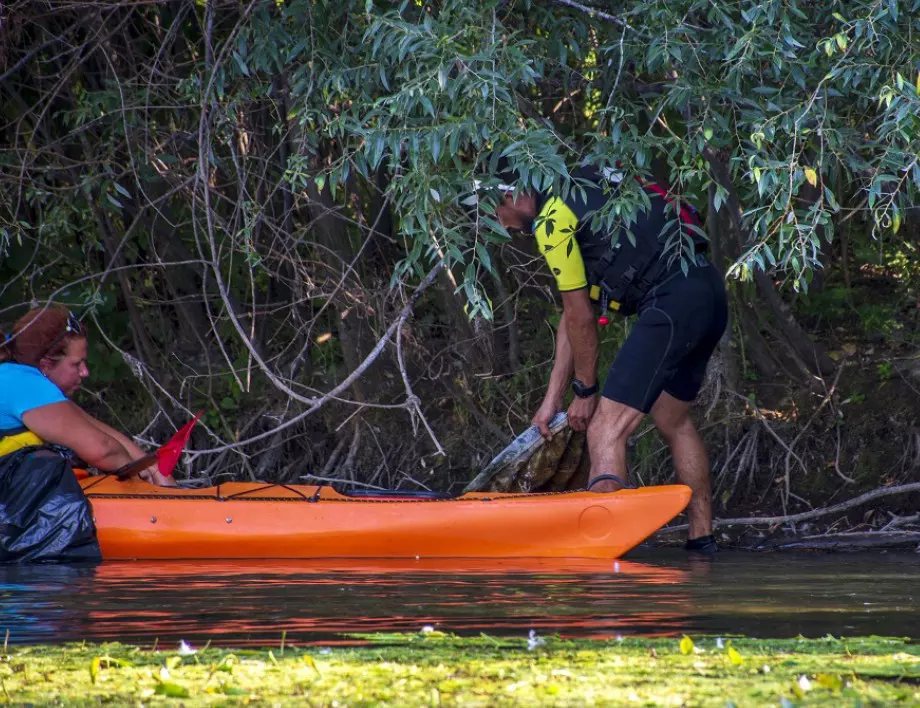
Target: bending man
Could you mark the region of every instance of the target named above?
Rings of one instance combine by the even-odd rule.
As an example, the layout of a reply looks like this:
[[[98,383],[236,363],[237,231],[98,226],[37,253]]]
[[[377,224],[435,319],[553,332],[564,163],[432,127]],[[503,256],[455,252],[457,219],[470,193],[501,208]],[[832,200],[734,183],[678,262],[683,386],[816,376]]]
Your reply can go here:
[[[722,277],[705,256],[706,241],[690,226],[698,226],[698,215],[685,203],[679,203],[656,184],[642,183],[652,205],[627,228],[619,227],[618,233],[592,228],[592,215],[617,194],[619,186],[597,182],[582,200],[574,191],[568,199],[523,193],[516,198],[508,191],[496,212],[505,229],[532,231],[560,289],[564,309],[557,336],[554,364],[545,398],[532,422],[549,436],[548,422],[563,408],[563,399],[570,386],[576,396],[568,409],[568,421],[573,430],[587,431],[591,468],[588,488],[594,491],[613,491],[627,482],[626,441],[646,414],[650,414],[672,453],[678,481],[692,488],[687,549],[711,554],[718,549],[712,533],[711,495],[708,455],[688,411],[701,388],[707,365],[727,325],[727,300]],[[597,372],[598,344],[597,324],[607,324],[610,311],[625,315],[638,314],[637,320],[611,366],[600,399]],[[695,254],[686,276],[675,252],[663,253],[670,236],[693,240]],[[594,303],[600,303],[601,317],[595,317]]]

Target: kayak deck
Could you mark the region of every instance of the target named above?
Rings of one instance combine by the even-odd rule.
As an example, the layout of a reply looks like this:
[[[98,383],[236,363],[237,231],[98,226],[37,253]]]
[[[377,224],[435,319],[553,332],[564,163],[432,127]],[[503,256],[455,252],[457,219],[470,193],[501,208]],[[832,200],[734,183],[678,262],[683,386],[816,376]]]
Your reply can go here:
[[[414,496],[348,496],[328,486],[231,483],[200,489],[159,488],[137,479],[121,481],[111,475],[80,480],[91,505],[104,559],[331,558],[446,558],[451,557],[616,558],[646,539],[682,511],[690,500],[690,489],[682,484],[619,490],[614,493],[574,492],[539,494],[472,493],[450,498],[421,498]]]

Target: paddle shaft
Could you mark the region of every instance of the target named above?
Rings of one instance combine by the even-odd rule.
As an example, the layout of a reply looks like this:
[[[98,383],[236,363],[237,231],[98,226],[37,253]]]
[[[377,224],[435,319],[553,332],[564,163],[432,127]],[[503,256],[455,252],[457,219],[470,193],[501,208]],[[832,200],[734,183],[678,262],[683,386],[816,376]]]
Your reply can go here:
[[[153,464],[157,461],[157,453],[151,453],[139,459],[124,465],[111,473],[119,479],[123,480],[135,475]]]

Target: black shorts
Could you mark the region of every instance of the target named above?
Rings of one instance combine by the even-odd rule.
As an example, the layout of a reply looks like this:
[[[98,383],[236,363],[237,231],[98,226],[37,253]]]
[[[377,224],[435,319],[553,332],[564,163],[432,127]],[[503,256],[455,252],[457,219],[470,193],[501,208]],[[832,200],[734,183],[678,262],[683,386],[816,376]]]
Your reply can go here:
[[[638,309],[638,319],[612,364],[603,389],[604,397],[648,413],[663,390],[681,401],[694,401],[701,387],[708,363],[726,328],[728,316],[727,298],[723,280],[715,267],[704,260],[702,265],[691,267],[686,276],[679,270],[648,292]]]

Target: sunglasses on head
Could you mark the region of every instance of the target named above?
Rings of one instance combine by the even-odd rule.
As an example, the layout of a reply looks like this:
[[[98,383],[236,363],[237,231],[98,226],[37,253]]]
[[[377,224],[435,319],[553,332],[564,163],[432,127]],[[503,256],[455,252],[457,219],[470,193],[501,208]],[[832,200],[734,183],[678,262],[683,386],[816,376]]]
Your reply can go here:
[[[47,348],[42,356],[42,359],[49,354],[59,342],[65,338],[69,334],[73,334],[83,336],[84,330],[82,323],[73,313],[68,311],[68,316],[63,330],[52,342]]]

